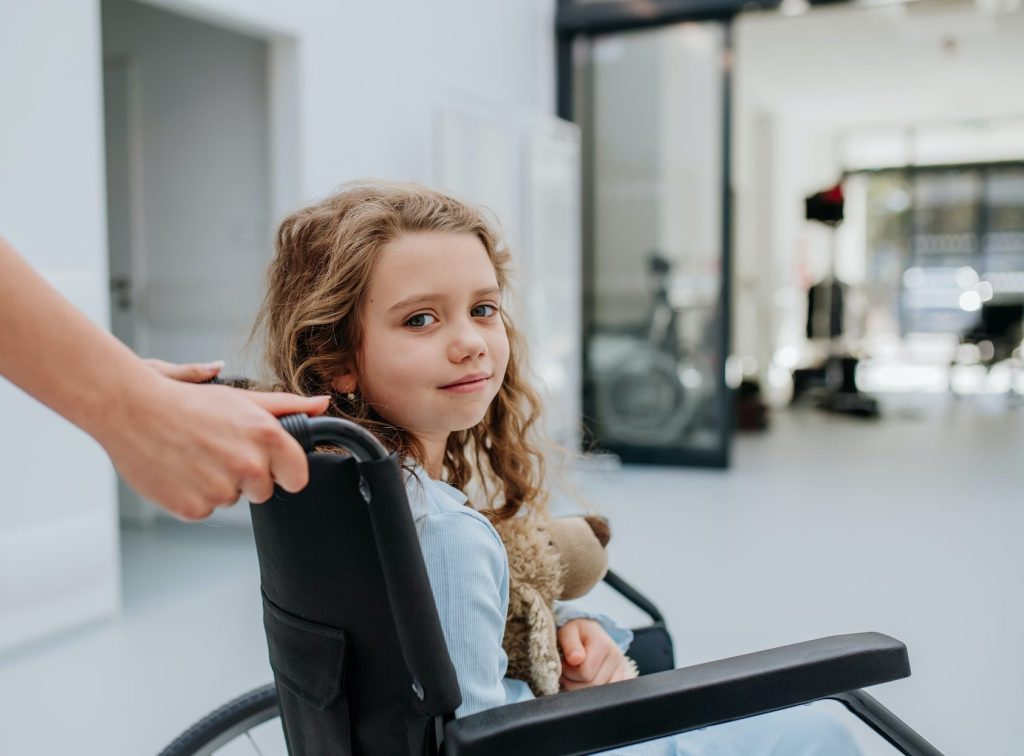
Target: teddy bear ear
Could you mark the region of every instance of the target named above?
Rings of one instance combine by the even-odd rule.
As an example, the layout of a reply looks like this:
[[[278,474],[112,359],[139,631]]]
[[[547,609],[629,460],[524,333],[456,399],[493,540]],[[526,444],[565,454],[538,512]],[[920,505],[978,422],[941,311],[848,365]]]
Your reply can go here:
[[[610,540],[611,535],[610,526],[607,520],[602,517],[594,515],[587,515],[584,518],[591,528],[600,543],[602,547],[606,547]]]

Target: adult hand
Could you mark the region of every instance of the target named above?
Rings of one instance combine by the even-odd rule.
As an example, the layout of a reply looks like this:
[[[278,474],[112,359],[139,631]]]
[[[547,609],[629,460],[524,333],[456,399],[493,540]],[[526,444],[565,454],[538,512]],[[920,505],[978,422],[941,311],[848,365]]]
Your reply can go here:
[[[135,490],[184,520],[198,520],[207,516],[217,507],[233,504],[241,495],[257,503],[271,498],[275,481],[287,491],[300,491],[308,482],[307,457],[299,444],[282,428],[275,416],[300,412],[317,416],[326,409],[328,397],[303,398],[291,394],[254,392],[217,385],[192,385],[151,372],[152,382],[119,402],[102,428],[95,433],[120,473]]]
[[[561,685],[564,690],[575,690],[628,679],[633,676],[632,668],[621,650],[598,622],[587,619],[573,619],[558,629],[558,643],[563,655]]]

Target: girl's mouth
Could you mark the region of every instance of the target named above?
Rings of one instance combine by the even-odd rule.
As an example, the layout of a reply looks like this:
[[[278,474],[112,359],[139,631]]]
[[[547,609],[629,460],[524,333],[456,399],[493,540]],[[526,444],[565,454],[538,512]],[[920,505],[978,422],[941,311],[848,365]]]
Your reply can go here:
[[[480,390],[486,385],[490,377],[488,374],[482,373],[469,375],[454,382],[441,387],[442,390],[455,393],[468,393]]]

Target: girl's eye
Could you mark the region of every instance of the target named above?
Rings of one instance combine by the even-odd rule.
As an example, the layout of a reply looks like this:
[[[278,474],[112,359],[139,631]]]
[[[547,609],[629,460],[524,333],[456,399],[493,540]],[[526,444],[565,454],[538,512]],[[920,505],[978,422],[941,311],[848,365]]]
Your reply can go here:
[[[436,317],[428,313],[419,313],[411,317],[406,321],[405,325],[415,328],[423,328],[437,321]]]
[[[497,307],[490,304],[482,304],[474,307],[471,311],[471,315],[475,317],[491,317],[497,313]]]

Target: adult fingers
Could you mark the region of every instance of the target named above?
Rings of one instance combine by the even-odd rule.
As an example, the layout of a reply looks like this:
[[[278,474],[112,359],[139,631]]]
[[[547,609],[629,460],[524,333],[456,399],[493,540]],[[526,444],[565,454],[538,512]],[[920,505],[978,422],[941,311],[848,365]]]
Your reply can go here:
[[[249,411],[254,414],[244,429],[244,445],[240,445],[232,466],[237,482],[236,490],[244,494],[248,500],[258,504],[272,497],[275,480],[285,491],[296,492],[301,490],[308,484],[308,463],[306,454],[300,445],[277,420],[262,410],[248,407]],[[242,392],[235,389],[225,389],[237,396],[252,396],[254,392]]]
[[[250,498],[251,501],[260,502],[267,500],[272,494],[272,481],[276,481],[284,490],[295,493],[303,489],[308,484],[308,464],[306,454],[297,441],[280,426],[276,425],[271,429],[265,430],[261,441],[269,456],[269,489],[266,480],[260,479],[245,490],[263,498]],[[304,413],[311,416],[321,415],[326,409],[329,401],[328,396],[302,397],[293,394],[246,391],[247,396],[257,405],[277,416],[295,413]]]
[[[303,490],[308,482],[308,460],[305,452],[297,441],[285,432],[282,427],[281,431],[284,435],[279,444],[272,448],[270,456],[270,473],[273,479],[286,491],[293,493]],[[263,499],[253,500],[261,502],[269,499],[272,492],[272,486],[270,491]]]
[[[267,501],[272,497],[274,489],[274,478],[270,475],[263,475],[256,478],[249,478],[243,479],[240,483],[240,493],[244,498],[253,503],[262,503]],[[228,506],[231,504],[226,504],[223,506]]]
[[[288,393],[272,392],[246,391],[253,402],[276,416],[297,413],[303,413],[313,416],[320,415],[326,410],[330,397],[326,396],[303,397]]]
[[[571,667],[577,667],[585,661],[586,653],[581,635],[581,627],[579,622],[569,622],[558,629],[558,643],[566,664]]]
[[[308,464],[305,452],[294,438],[278,423],[266,415],[264,420],[253,425],[248,432],[248,441],[256,443],[262,460],[254,459],[239,470],[238,485],[249,501],[262,502],[272,497],[274,480],[286,491],[295,492],[302,490],[308,484]],[[302,397],[292,394],[225,389],[273,415],[282,415],[302,412],[312,416],[322,414],[326,409],[330,397]]]
[[[211,515],[215,509],[229,506],[235,503],[239,497],[240,492],[237,486],[231,483],[228,477],[220,476],[220,479],[201,492],[196,492],[184,498],[165,503],[165,508],[178,519],[187,522],[196,522],[202,520]]]
[[[192,363],[182,364],[172,363],[157,359],[151,358],[143,361],[157,372],[166,377],[179,381],[197,383],[207,381],[217,376],[224,366],[224,361],[218,361],[207,363]]]

